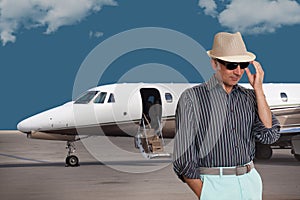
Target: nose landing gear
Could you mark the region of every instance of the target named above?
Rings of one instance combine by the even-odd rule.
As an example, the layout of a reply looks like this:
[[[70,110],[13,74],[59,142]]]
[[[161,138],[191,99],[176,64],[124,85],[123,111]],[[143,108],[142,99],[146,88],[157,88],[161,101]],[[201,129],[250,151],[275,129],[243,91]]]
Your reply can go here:
[[[65,161],[66,163],[65,162],[65,167],[75,167],[79,166],[79,160],[77,156],[71,154],[75,153],[76,150],[74,142],[68,141],[67,142],[66,149],[68,149],[68,153]]]

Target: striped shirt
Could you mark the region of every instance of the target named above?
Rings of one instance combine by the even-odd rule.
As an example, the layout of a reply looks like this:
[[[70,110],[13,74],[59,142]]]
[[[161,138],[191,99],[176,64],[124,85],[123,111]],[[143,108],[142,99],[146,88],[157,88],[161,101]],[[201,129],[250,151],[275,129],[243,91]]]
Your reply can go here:
[[[228,95],[220,83],[214,75],[209,81],[184,91],[179,99],[176,111],[176,134],[174,142],[174,152],[173,165],[175,173],[183,180],[182,176],[189,178],[196,179],[200,178],[197,168],[202,167],[225,167],[243,165],[253,160],[255,153],[255,141],[267,144],[273,143],[280,138],[279,132],[280,124],[272,113],[272,128],[266,128],[259,119],[255,94],[253,89],[248,89],[236,84]]]

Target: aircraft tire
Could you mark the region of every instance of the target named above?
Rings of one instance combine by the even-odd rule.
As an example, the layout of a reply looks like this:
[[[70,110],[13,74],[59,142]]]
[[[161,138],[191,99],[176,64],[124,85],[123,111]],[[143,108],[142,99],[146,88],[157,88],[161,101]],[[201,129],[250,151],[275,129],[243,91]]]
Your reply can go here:
[[[255,158],[259,160],[267,160],[271,158],[272,156],[272,148],[268,145],[260,144],[256,144],[256,149]]]
[[[300,160],[300,154],[294,154],[294,156],[299,162]]]
[[[69,156],[66,158],[66,166],[69,166],[74,167],[79,166],[79,160],[77,156],[73,155]]]

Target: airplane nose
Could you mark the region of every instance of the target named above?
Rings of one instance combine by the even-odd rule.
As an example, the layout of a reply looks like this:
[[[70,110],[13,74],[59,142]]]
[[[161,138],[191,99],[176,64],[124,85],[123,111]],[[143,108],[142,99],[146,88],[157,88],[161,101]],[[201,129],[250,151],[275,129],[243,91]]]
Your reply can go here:
[[[22,121],[17,124],[17,129],[22,132],[26,133],[32,131],[30,129],[30,127],[31,129],[30,124],[27,119],[26,119]]]
[[[22,132],[27,133],[29,133],[33,131],[40,131],[49,130],[55,128],[60,128],[65,127],[71,124],[74,124],[72,120],[74,118],[72,118],[74,114],[72,109],[73,105],[71,101],[70,103],[42,112],[25,119],[17,124],[17,129]]]

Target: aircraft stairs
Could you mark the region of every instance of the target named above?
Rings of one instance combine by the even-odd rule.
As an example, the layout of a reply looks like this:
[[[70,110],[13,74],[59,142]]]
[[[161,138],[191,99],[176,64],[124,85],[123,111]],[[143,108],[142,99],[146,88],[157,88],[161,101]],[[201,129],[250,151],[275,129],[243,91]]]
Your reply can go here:
[[[135,137],[135,147],[138,148],[143,156],[148,159],[163,157],[170,157],[171,155],[170,153],[166,153],[164,149],[165,143],[162,133],[162,125],[160,121],[157,123],[159,123],[159,127],[157,130],[151,127],[151,125],[148,120],[145,118],[140,122],[142,123],[138,130],[138,131]],[[144,121],[148,122],[147,123],[146,125]]]

